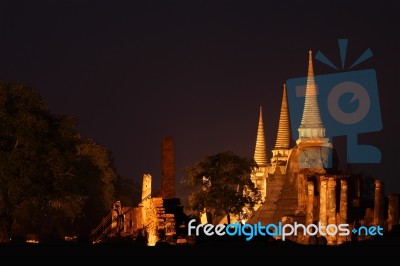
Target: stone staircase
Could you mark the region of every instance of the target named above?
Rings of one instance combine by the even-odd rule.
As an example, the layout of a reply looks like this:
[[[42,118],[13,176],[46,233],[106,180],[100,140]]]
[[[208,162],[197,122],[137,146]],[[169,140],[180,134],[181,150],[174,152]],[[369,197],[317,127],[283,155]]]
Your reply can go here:
[[[297,190],[296,183],[289,180],[283,175],[279,174],[270,175],[268,180],[267,191],[266,197],[264,202],[254,213],[247,223],[254,224],[260,222],[264,225],[270,224],[272,223],[276,224],[280,221],[282,216],[290,215],[294,214],[297,208]]]
[[[298,206],[298,194],[297,187],[295,183],[296,182],[291,182],[288,180],[285,181],[283,185],[280,195],[279,199],[276,203],[276,210],[274,214],[271,219],[270,223],[275,223],[275,224],[282,220],[283,215],[284,216],[290,216],[294,215],[296,210]]]
[[[175,234],[175,219],[174,214],[168,213],[166,213],[163,200],[162,198],[153,198],[153,206],[156,212],[157,223],[155,224],[157,232],[162,231],[164,234],[164,236],[171,236]]]

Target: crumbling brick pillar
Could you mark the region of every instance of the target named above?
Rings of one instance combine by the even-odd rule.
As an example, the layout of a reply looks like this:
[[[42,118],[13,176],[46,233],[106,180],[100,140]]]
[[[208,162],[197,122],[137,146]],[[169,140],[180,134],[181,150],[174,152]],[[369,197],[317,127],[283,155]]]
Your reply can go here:
[[[398,225],[399,223],[399,195],[394,193],[391,193],[389,196],[388,216],[388,231],[390,231],[392,230],[394,225]]]
[[[348,208],[348,183],[346,179],[341,179],[340,182],[341,186],[340,195],[339,214],[338,225],[341,224],[346,224],[347,222]],[[346,236],[338,236],[337,238],[338,244],[340,244],[346,241]]]
[[[146,226],[148,222],[147,221],[148,218],[147,211],[149,207],[151,195],[152,176],[149,174],[144,174],[143,176],[142,187],[142,191],[141,202],[139,205],[139,207],[141,211],[141,219],[142,217],[141,225]]]
[[[307,193],[306,188],[307,190],[307,180],[306,182],[307,177],[303,174],[299,174],[298,177],[297,181],[298,195],[298,201],[297,212],[300,213],[304,214],[306,211]]]
[[[319,221],[323,227],[327,225],[327,187],[328,179],[325,177],[321,177],[320,182],[320,194],[319,199],[320,197],[319,208]]]
[[[347,180],[343,179],[341,179],[340,184],[341,182],[340,201],[339,209],[340,215],[340,219],[339,223],[343,223],[343,224],[347,223],[348,205],[348,184]]]
[[[149,174],[145,174],[143,175],[142,184],[142,193],[141,198],[142,200],[146,198],[151,196],[152,184],[152,176]]]
[[[383,226],[384,220],[384,193],[383,182],[380,180],[376,180],[375,182],[375,186],[374,205],[374,211],[373,224],[375,225],[379,225]]]
[[[327,190],[327,218],[328,222],[327,231],[327,239],[328,245],[332,245],[336,244],[336,240],[337,232],[335,234],[336,222],[336,181],[335,177],[331,177],[328,179]],[[333,226],[328,226],[330,225],[335,225]]]
[[[175,173],[174,150],[174,145],[172,137],[165,137],[162,141],[162,171],[161,194],[162,199],[176,198],[175,187]]]
[[[306,226],[313,223],[314,216],[313,215],[314,189],[314,184],[312,181],[308,181],[307,184],[307,197],[306,216]]]

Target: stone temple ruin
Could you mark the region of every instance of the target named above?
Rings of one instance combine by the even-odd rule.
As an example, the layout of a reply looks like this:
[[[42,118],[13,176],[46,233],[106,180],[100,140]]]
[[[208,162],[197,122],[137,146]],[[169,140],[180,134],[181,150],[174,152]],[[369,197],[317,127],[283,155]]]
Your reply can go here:
[[[258,167],[254,168],[250,176],[261,194],[262,200],[246,222],[252,224],[259,222],[263,224],[292,223],[296,222],[306,225],[319,223],[323,226],[331,224],[337,225],[347,223],[350,230],[363,226],[380,225],[387,233],[399,224],[399,194],[392,194],[385,198],[384,193],[384,186],[382,180],[375,180],[375,190],[373,204],[369,205],[363,201],[361,177],[348,171],[341,173],[336,169],[335,152],[328,138],[325,138],[325,130],[319,110],[312,58],[312,52],[310,51],[304,108],[301,123],[298,129],[299,135],[295,146],[291,148],[291,138],[290,123],[286,87],[284,86],[278,130],[275,147],[272,151],[272,157],[268,163],[266,152],[266,148],[261,106],[254,157]],[[322,240],[329,245],[337,245],[354,239],[359,240],[368,238],[368,236],[352,234],[346,237],[328,236]],[[301,233],[294,241],[307,244],[316,243],[321,240],[322,236],[308,237],[302,237]],[[332,167],[328,166],[328,160],[332,160]]]
[[[152,176],[149,174],[143,174],[141,202],[135,207],[124,207],[120,201],[115,202],[112,210],[90,234],[92,243],[100,243],[114,240],[127,239],[150,246],[155,246],[158,242],[179,243],[186,240],[180,237],[183,233],[186,221],[186,216],[183,211],[183,207],[175,194],[175,184],[174,151],[173,140],[170,136],[162,139],[162,179],[161,190],[152,194]]]
[[[294,147],[291,143],[289,108],[286,89],[284,84],[277,136],[275,146],[272,150],[272,157],[268,160],[267,156],[262,111],[260,107],[257,135],[254,156],[257,167],[252,169],[251,178],[261,195],[261,200],[251,213],[245,213],[231,219],[251,224],[292,224],[296,222],[307,226],[313,224],[323,226],[345,224],[349,225],[350,234],[346,236],[324,234],[324,237],[319,233],[313,236],[306,236],[301,232],[296,236],[288,237],[293,241],[304,244],[319,244],[338,245],[349,241],[369,239],[370,235],[353,233],[352,230],[362,227],[379,226],[387,233],[399,229],[399,194],[391,194],[385,198],[383,182],[378,179],[374,181],[374,199],[367,200],[364,196],[362,176],[351,172],[351,165],[344,171],[339,171],[333,146],[325,136],[325,129],[319,110],[312,58],[312,54],[310,50],[304,108],[301,123],[298,129],[299,136]],[[162,142],[162,179],[160,192],[152,194],[152,175],[143,174],[142,200],[137,207],[124,207],[117,201],[110,213],[91,234],[92,242],[97,243],[118,237],[137,239],[144,239],[147,245],[153,246],[160,242],[179,243],[185,241],[187,218],[180,203],[180,199],[175,196],[175,180],[173,142],[172,138],[164,138]],[[211,223],[209,214],[205,211],[199,219],[202,224]],[[223,218],[219,223],[225,223],[227,219]]]

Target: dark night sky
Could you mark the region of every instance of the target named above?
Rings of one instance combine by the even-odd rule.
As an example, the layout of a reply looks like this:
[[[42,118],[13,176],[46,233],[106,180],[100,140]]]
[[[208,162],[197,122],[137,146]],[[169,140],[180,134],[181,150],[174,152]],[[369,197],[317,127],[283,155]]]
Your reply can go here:
[[[184,174],[184,168],[205,156],[228,150],[243,156],[253,157],[257,128],[259,105],[263,106],[264,121],[268,156],[275,143],[283,83],[288,79],[305,76],[307,72],[308,49],[321,50],[337,65],[340,61],[337,39],[345,38],[349,39],[348,60],[353,61],[369,47],[375,55],[354,69],[374,68],[377,74],[383,128],[382,132],[360,135],[359,140],[377,146],[382,152],[381,164],[355,165],[354,169],[384,180],[386,192],[400,192],[399,169],[399,139],[395,127],[399,105],[396,91],[399,87],[400,37],[398,33],[399,9],[394,1],[341,1],[249,1],[41,1],[0,0],[0,80],[11,80],[35,88],[44,97],[53,113],[64,113],[78,118],[80,134],[93,139],[111,150],[118,171],[122,176],[139,180],[145,172],[153,174],[155,188],[160,187],[161,165],[161,139],[166,136],[174,136],[177,183]],[[315,74],[326,74],[336,72],[315,60]]]

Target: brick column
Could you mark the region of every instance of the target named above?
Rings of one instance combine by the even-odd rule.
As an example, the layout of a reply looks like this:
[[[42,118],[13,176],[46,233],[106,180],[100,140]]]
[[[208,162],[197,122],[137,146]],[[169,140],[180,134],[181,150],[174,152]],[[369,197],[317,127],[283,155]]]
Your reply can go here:
[[[320,222],[322,226],[326,226],[328,221],[327,220],[327,189],[328,179],[325,177],[321,177],[320,182],[319,210],[319,222]]]
[[[342,178],[340,182],[341,184],[340,197],[339,214],[339,218],[337,222],[339,224],[346,224],[347,222],[348,206],[348,184],[347,180],[343,179]],[[338,236],[338,244],[340,244],[346,241],[346,236]]]
[[[391,231],[394,225],[398,225],[399,223],[399,195],[394,193],[393,193],[389,195],[389,199],[388,216],[388,231]]]
[[[162,141],[162,173],[161,192],[161,196],[163,199],[174,198],[176,197],[175,188],[175,175],[174,148],[173,137],[165,137]]]
[[[307,185],[306,181],[307,177],[303,174],[299,174],[298,177],[297,181],[298,181],[297,185],[298,191],[298,203],[297,212],[304,214],[306,210],[307,191],[306,190]]]
[[[336,226],[336,180],[334,177],[330,177],[328,181],[327,196],[327,213],[328,227],[330,224]],[[333,245],[336,244],[336,238],[337,234],[331,235],[328,234],[328,232],[334,233],[334,227],[332,226],[328,228],[327,229],[327,240],[329,245]]]
[[[314,184],[312,181],[308,181],[307,184],[307,197],[306,216],[306,226],[313,223],[313,218],[314,220],[313,214],[313,210],[314,192]]]
[[[152,185],[152,176],[149,174],[145,174],[143,175],[142,184],[142,191],[141,200],[143,200],[145,198],[150,196],[151,195]]]
[[[384,220],[384,195],[383,182],[380,180],[376,180],[375,182],[375,186],[374,205],[374,211],[373,224],[376,225],[381,225],[382,227]]]

